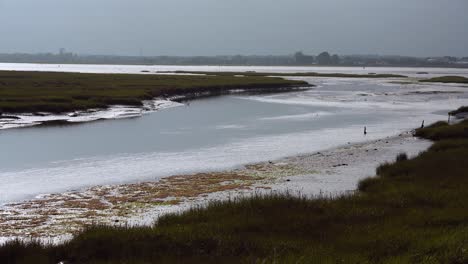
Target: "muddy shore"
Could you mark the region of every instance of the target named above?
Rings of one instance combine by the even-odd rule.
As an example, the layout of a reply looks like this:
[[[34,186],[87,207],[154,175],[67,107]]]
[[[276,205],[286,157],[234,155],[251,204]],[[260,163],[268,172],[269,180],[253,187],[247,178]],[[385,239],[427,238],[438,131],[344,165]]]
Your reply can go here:
[[[17,238],[24,239],[39,239],[46,242],[57,243],[67,239],[87,225],[95,224],[126,225],[150,225],[162,214],[178,212],[194,206],[203,206],[213,200],[221,200],[261,193],[278,191],[282,192],[286,191],[308,196],[325,195],[337,195],[354,191],[359,180],[374,175],[375,169],[381,163],[393,161],[398,153],[404,152],[413,157],[430,146],[431,142],[414,138],[410,131],[396,136],[373,141],[347,145],[319,152],[248,165],[228,171],[171,176],[155,182],[144,182],[132,184],[97,186],[88,189],[57,194],[42,195],[32,200],[0,206],[0,242]]]

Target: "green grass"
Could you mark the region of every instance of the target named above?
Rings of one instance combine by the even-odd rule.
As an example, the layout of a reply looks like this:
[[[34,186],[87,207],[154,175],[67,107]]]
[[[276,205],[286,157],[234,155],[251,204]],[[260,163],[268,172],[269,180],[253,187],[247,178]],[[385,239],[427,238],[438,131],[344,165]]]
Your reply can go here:
[[[320,197],[309,199],[283,194],[277,194],[213,203],[207,208],[195,208],[183,213],[164,216],[153,227],[137,228],[91,227],[66,244],[58,246],[46,246],[14,242],[0,248],[0,259],[5,263],[55,263],[65,259],[69,263],[387,263],[468,263],[468,158],[468,135],[464,132],[468,126],[468,120],[454,125],[449,125],[441,122],[417,131],[417,135],[436,140],[431,148],[412,160],[401,153],[395,163],[382,165],[378,170],[378,176],[364,180],[359,185],[359,190],[356,194],[336,198]]]
[[[444,83],[462,83],[460,84],[468,83],[468,78],[460,76],[443,76],[441,77],[437,77],[428,79],[420,80],[420,82],[427,82]]]
[[[235,75],[264,77],[267,76],[293,77],[322,77],[345,78],[406,78],[408,77],[403,75],[387,74],[355,74],[333,73],[318,73],[314,72],[294,73],[274,73],[252,72],[213,72],[191,71],[177,71],[174,73],[196,74],[222,76],[231,76]]]
[[[426,128],[416,130],[416,136],[433,140],[449,139],[453,139],[468,138],[468,122],[464,121],[456,125],[450,126],[444,121],[440,121]]]
[[[62,73],[46,72],[20,72],[0,71],[0,112],[9,112],[13,113],[24,112],[63,112],[93,108],[104,108],[114,104],[141,105],[142,100],[163,96],[183,95],[200,93],[221,94],[233,89],[262,90],[279,90],[308,84],[301,81],[285,80],[281,78],[277,78],[258,76],[236,77],[232,76],[190,76],[168,75],[103,74]]]

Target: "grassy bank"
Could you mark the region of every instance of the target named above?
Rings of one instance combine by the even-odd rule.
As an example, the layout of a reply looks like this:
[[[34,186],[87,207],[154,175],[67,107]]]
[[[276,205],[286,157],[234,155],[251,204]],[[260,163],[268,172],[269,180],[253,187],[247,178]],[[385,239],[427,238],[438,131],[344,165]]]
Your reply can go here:
[[[403,75],[387,74],[355,74],[333,73],[318,73],[314,72],[294,73],[275,73],[269,72],[271,73],[265,72],[266,73],[260,72],[213,72],[191,71],[177,71],[173,73],[188,74],[197,74],[221,76],[231,76],[238,75],[236,76],[264,77],[268,76],[291,77],[323,77],[346,78],[406,78],[408,77]]]
[[[259,76],[236,77],[232,76],[190,76],[168,75],[116,74],[93,74],[71,73],[39,72],[20,72],[0,71],[0,112],[9,112],[13,113],[24,112],[63,112],[93,108],[104,108],[114,104],[141,105],[142,100],[163,96],[186,95],[200,93],[221,94],[233,89],[262,90],[275,89],[279,90],[308,84],[304,82]]]
[[[0,248],[0,259],[5,263],[56,263],[64,259],[68,263],[317,263],[468,263],[468,177],[468,120],[454,125],[441,122],[417,131],[416,135],[437,141],[429,150],[410,160],[404,154],[397,156],[397,162],[380,166],[377,170],[378,176],[364,180],[359,185],[359,192],[352,195],[335,198],[319,197],[315,199],[298,198],[286,194],[214,203],[207,208],[196,208],[178,215],[169,215],[162,218],[153,227],[135,228],[91,227],[66,244],[46,247],[36,244],[10,243]]]
[[[441,76],[443,77],[438,77],[422,80],[419,81],[421,82],[425,82],[442,83],[455,83],[468,84],[468,78],[460,76]]]
[[[461,107],[456,110],[450,112],[449,114],[453,116],[457,115],[458,114],[464,113],[468,113],[468,106],[463,106]]]

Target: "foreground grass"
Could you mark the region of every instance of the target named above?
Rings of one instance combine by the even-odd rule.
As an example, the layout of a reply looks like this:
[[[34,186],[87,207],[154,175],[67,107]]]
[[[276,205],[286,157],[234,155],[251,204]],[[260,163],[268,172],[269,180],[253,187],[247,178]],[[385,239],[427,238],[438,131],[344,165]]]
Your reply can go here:
[[[257,72],[214,72],[192,71],[177,71],[174,73],[191,74],[196,74],[220,76],[231,76],[235,75],[240,76],[250,76],[250,77],[254,76],[261,77],[271,76],[290,77],[324,77],[347,78],[406,78],[408,77],[403,75],[389,74],[355,74],[333,73],[319,73],[315,72],[293,73],[279,73]]]
[[[419,81],[422,82],[427,82],[444,83],[460,83],[465,84],[463,83],[468,83],[468,78],[460,76],[441,76],[443,77],[438,77],[422,80]]]
[[[196,208],[178,215],[169,215],[161,218],[153,227],[137,228],[91,227],[66,244],[58,246],[44,246],[37,244],[10,243],[0,248],[0,259],[5,263],[55,263],[64,260],[68,263],[317,263],[468,263],[468,141],[468,121],[453,125],[441,122],[416,132],[418,136],[436,140],[435,144],[427,151],[410,160],[404,154],[399,155],[396,163],[383,165],[378,168],[378,177],[366,179],[359,184],[359,193],[335,198],[319,197],[315,199],[298,198],[287,194],[263,196],[225,202],[212,203],[208,208]]]
[[[20,72],[0,71],[0,112],[9,112],[13,113],[24,112],[63,112],[96,108],[104,108],[114,104],[141,105],[143,100],[163,96],[185,95],[199,93],[221,94],[233,89],[261,90],[270,89],[284,89],[308,84],[304,82],[269,77],[257,76],[236,77],[232,76],[190,76],[168,75],[116,74],[94,74],[72,73],[38,72]]]

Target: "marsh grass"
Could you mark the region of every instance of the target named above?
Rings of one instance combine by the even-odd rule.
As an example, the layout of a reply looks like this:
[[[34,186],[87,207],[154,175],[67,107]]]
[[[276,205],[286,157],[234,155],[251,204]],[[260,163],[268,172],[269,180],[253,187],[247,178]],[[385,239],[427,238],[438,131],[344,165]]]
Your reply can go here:
[[[211,75],[214,76],[244,76],[255,77],[253,76],[260,77],[274,76],[287,77],[322,77],[345,78],[406,78],[408,77],[403,75],[389,74],[356,74],[334,73],[328,73],[306,72],[291,73],[255,72],[250,71],[248,72],[213,72],[191,71],[177,71],[174,73],[189,74]]]
[[[157,97],[167,97],[171,96],[203,93],[207,94],[222,94],[233,89],[241,89],[258,91],[264,89],[268,91],[275,90],[283,90],[288,87],[309,86],[306,82],[290,80],[279,78],[256,76],[237,77],[233,76],[197,76],[134,74],[96,74],[74,73],[44,72],[18,72],[0,71],[0,112],[16,113],[21,112],[63,112],[96,108],[105,108],[111,105],[131,105],[138,106],[142,104],[142,100],[151,99]]]
[[[468,120],[465,120],[456,125],[450,126],[447,122],[441,121],[436,123],[429,127],[422,129],[417,129],[415,135],[420,137],[433,140],[452,139],[463,139],[468,137]]]
[[[336,197],[321,196],[311,199],[286,193],[269,195],[212,203],[206,208],[198,207],[181,213],[163,216],[153,227],[114,227],[98,226],[90,227],[65,244],[57,246],[42,246],[36,243],[26,244],[18,242],[12,242],[0,248],[0,259],[7,263],[55,263],[64,260],[68,263],[468,263],[468,135],[463,132],[468,124],[467,120],[451,126],[445,123],[438,123],[418,131],[418,135],[437,140],[431,148],[411,160],[400,155],[396,162],[379,167],[377,176],[360,182],[359,189],[355,194]]]
[[[461,76],[440,76],[442,77],[437,77],[428,79],[420,80],[420,82],[429,82],[448,83],[468,83],[468,78]]]

